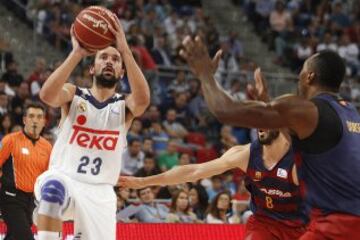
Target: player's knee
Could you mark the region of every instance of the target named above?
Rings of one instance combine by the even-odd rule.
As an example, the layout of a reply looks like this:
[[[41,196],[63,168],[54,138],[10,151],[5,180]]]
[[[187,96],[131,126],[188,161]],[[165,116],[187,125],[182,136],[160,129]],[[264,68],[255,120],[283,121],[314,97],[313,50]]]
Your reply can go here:
[[[68,200],[68,196],[65,185],[62,181],[55,179],[48,179],[43,185],[41,189],[40,196],[40,200],[39,204],[38,213],[47,216],[58,219],[61,219],[62,213],[67,204]]]

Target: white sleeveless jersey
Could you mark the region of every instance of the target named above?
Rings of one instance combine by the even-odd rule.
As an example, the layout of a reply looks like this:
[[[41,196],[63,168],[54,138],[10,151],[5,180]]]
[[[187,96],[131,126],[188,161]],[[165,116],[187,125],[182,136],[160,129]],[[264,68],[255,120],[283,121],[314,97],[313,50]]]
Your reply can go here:
[[[125,101],[122,95],[116,94],[105,102],[100,103],[94,98],[88,89],[77,88],[76,92],[71,104],[68,115],[59,130],[56,142],[51,153],[49,169],[55,169],[79,181],[95,184],[110,184],[115,185],[119,176],[120,172],[123,150],[126,145],[125,106]]]

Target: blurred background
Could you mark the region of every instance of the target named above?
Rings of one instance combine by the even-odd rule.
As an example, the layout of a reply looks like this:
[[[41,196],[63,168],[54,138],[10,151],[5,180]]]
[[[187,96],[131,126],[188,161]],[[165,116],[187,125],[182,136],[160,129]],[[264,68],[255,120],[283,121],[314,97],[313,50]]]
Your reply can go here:
[[[187,35],[200,35],[205,39],[212,57],[219,48],[224,51],[215,79],[232,95],[241,100],[248,98],[245,86],[253,81],[253,72],[257,66],[261,67],[269,84],[270,95],[274,97],[289,92],[296,93],[297,76],[305,59],[320,50],[330,49],[339,53],[347,65],[346,77],[341,93],[345,99],[353,101],[360,110],[360,60],[359,56],[360,32],[360,2],[355,0],[290,0],[286,1],[264,0],[191,0],[187,1],[173,0],[0,0],[0,139],[6,134],[22,128],[22,108],[27,101],[37,100],[40,88],[49,75],[64,59],[71,49],[69,38],[69,29],[77,14],[85,7],[91,5],[102,5],[114,12],[120,19],[132,50],[151,87],[151,105],[142,117],[134,120],[128,135],[128,146],[123,155],[122,175],[148,176],[162,172],[178,165],[204,162],[216,158],[234,145],[249,143],[257,137],[255,129],[235,128],[220,124],[209,111],[203,97],[198,80],[194,77],[178,54],[182,39]],[[250,213],[248,209],[249,197],[240,172],[235,170],[197,182],[175,186],[149,188],[137,192],[117,189],[118,199],[118,222],[134,222],[245,223]],[[92,79],[88,72],[90,61],[84,60],[69,80],[80,87],[91,87]],[[43,136],[53,142],[60,113],[59,109],[49,109],[47,116],[48,121]],[[130,92],[126,76],[121,81],[119,91]],[[227,221],[223,221],[217,217],[222,210],[228,215]],[[136,208],[154,202],[152,209]],[[179,216],[178,211],[187,213]]]

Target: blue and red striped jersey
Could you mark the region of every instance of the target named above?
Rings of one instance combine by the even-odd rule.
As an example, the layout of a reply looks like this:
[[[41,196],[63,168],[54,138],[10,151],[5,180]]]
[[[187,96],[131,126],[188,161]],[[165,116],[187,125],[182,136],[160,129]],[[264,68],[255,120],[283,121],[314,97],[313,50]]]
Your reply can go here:
[[[251,194],[251,200],[250,207],[255,215],[263,215],[284,222],[285,224],[295,226],[307,223],[308,219],[306,212],[306,208],[303,199],[300,187],[294,183],[292,172],[295,162],[295,155],[291,147],[281,160],[271,169],[267,169],[264,165],[264,161],[262,156],[263,148],[259,141],[254,141],[250,147],[250,157],[245,180],[246,186]]]

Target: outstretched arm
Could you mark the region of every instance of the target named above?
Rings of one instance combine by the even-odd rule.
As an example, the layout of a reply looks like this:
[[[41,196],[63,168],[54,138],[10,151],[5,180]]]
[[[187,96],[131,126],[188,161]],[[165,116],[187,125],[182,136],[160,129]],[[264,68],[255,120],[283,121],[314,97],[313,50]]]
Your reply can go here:
[[[171,185],[183,183],[188,182],[193,182],[205,178],[220,174],[230,169],[239,168],[245,172],[247,168],[248,163],[250,154],[250,144],[245,146],[235,146],[230,149],[219,158],[205,163],[199,164],[192,164],[175,167],[168,171],[161,174],[143,178],[129,177],[120,177],[119,184],[123,187],[133,188],[137,189],[139,188],[143,188],[147,186],[165,185]]]
[[[309,137],[316,127],[318,119],[318,112],[316,106],[312,102],[297,96],[289,95],[285,95],[275,99],[268,103],[257,101],[236,101],[224,91],[214,78],[214,73],[216,70],[218,61],[222,52],[218,52],[212,60],[209,56],[207,49],[198,35],[194,40],[187,36],[183,42],[184,48],[180,53],[186,60],[194,74],[200,79],[205,99],[211,111],[221,122],[235,126],[256,128],[273,129],[288,128],[300,138]]]
[[[52,107],[60,107],[69,102],[72,101],[76,88],[73,84],[66,83],[71,74],[77,65],[83,58],[94,53],[92,53],[80,47],[80,46],[73,34],[73,26],[71,29],[71,38],[73,49],[66,59],[49,77],[45,82],[40,91],[39,95],[41,100],[45,103]]]
[[[116,38],[116,46],[122,57],[125,65],[130,86],[131,90],[131,94],[126,98],[126,104],[128,108],[133,116],[131,117],[137,117],[143,114],[146,109],[150,103],[150,92],[148,84],[141,70],[137,64],[129,47],[126,40],[125,34],[122,27],[120,22],[115,14],[113,14],[113,20],[115,25],[115,29],[110,26],[108,27],[112,32]]]

